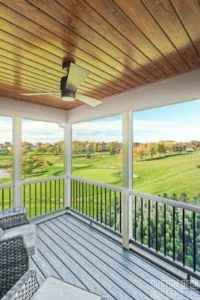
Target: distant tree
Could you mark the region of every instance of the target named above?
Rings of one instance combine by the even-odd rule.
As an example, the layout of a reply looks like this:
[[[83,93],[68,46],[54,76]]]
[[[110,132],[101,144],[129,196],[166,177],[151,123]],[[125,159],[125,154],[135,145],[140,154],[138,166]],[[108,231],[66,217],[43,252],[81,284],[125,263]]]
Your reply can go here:
[[[186,148],[186,147],[185,143],[180,143],[182,142],[178,143],[175,143],[172,148],[173,148],[173,151],[176,152],[181,152],[185,150]]]
[[[107,143],[103,141],[102,144],[102,151],[104,152],[108,151],[108,147]]]
[[[166,153],[166,149],[164,144],[162,143],[158,143],[157,146],[157,150],[160,156],[161,156],[161,155]]]
[[[23,174],[26,175],[32,176],[35,172],[36,171],[42,171],[42,172],[46,171],[46,165],[45,161],[37,156],[34,156],[34,154],[30,153],[23,157],[22,166]]]
[[[149,151],[152,159],[156,154],[157,152],[156,146],[153,144],[149,146]]]
[[[86,146],[86,158],[89,158],[87,159],[91,158],[93,151],[94,153],[93,143],[88,143]]]
[[[114,142],[110,142],[108,146],[109,146],[109,151],[111,155],[115,155],[120,153],[121,149],[121,144],[119,142],[115,141]]]
[[[145,154],[144,144],[139,144],[138,146],[134,148],[134,153],[137,157],[138,155],[141,161],[142,161]]]
[[[103,151],[103,147],[102,143],[97,143],[96,146],[96,151],[98,152],[102,152]]]
[[[22,153],[26,153],[32,151],[33,147],[33,144],[26,142],[22,142]]]

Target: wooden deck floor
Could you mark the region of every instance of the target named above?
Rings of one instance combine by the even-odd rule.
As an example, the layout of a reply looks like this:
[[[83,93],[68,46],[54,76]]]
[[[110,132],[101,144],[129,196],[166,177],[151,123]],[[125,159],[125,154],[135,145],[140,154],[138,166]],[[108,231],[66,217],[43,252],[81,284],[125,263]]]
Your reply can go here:
[[[161,300],[166,299],[177,299],[181,300],[194,299],[200,299],[200,294],[186,287],[169,275],[160,269],[154,266],[142,258],[129,251],[123,250],[121,246],[74,217],[66,215],[63,215],[40,224],[37,226],[38,242],[38,250],[36,255],[32,257],[31,266],[37,270],[39,283],[41,283],[50,275],[58,278],[101,295],[110,297],[110,299],[125,300],[135,299],[142,300],[157,299]]]

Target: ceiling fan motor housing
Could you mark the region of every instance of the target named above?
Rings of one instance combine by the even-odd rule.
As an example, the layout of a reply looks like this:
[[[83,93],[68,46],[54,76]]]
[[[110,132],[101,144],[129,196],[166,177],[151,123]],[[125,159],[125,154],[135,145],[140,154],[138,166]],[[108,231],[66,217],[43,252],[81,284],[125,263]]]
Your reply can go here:
[[[61,96],[62,100],[66,101],[71,102],[75,100],[75,91],[68,89],[62,89],[61,92]]]

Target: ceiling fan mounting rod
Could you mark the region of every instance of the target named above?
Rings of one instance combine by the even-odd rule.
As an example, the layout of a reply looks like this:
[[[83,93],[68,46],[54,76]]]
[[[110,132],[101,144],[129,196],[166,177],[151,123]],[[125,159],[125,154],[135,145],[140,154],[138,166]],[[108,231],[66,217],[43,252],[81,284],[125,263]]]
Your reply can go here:
[[[72,61],[64,61],[62,65],[62,69],[66,71],[67,75],[68,74],[70,69],[70,63],[71,65]]]

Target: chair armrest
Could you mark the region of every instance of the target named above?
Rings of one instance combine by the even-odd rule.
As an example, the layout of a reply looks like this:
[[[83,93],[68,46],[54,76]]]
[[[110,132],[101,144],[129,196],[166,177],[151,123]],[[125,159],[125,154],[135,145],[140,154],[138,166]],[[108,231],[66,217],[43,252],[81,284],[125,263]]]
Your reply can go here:
[[[23,213],[19,214],[18,214],[11,216],[5,216],[1,218],[0,219],[0,228],[2,228],[4,230],[9,229],[20,226],[24,225],[29,223],[25,214]]]
[[[37,289],[38,289],[39,285],[37,281],[36,271],[34,270],[30,270],[26,272],[21,278],[11,289],[1,300],[30,300],[33,295]]]

